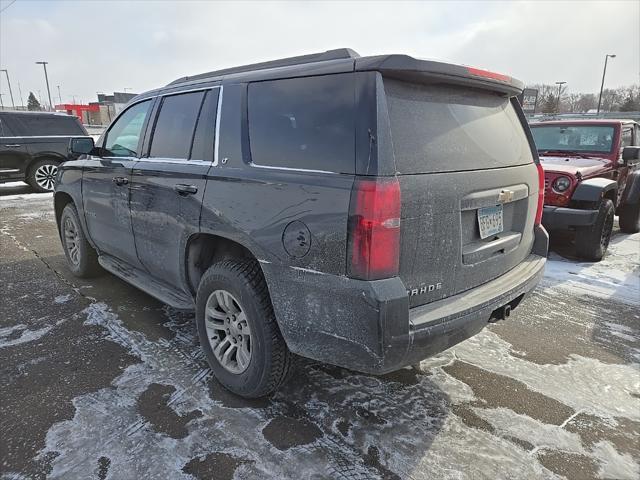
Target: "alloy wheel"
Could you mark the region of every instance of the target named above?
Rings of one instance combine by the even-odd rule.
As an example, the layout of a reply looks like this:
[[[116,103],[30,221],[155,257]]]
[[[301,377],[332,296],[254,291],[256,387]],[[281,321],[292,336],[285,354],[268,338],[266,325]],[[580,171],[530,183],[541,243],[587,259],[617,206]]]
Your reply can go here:
[[[65,246],[68,253],[69,258],[75,266],[79,265],[80,261],[80,257],[79,236],[78,228],[75,224],[71,218],[67,217],[64,222],[64,228],[63,230],[65,242]]]
[[[222,367],[234,374],[241,374],[247,369],[251,360],[252,338],[246,315],[238,301],[227,290],[216,290],[209,296],[205,309],[205,324],[208,340],[214,355]]]
[[[57,165],[49,164],[43,164],[36,169],[35,176],[35,180],[38,185],[43,189],[48,190],[53,190],[58,169]]]

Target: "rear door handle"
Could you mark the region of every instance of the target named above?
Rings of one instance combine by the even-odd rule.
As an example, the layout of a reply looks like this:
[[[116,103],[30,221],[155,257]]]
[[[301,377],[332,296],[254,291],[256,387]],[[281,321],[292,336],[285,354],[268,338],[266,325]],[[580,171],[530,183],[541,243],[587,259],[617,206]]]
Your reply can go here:
[[[126,177],[122,177],[116,176],[117,177],[113,177],[112,181],[117,185],[120,186],[125,185],[129,183],[128,179]]]
[[[185,195],[196,194],[198,190],[198,189],[195,185],[177,184],[172,188],[179,194],[185,196]]]
[[[5,144],[4,147],[12,148],[16,148],[21,147],[21,144]]]

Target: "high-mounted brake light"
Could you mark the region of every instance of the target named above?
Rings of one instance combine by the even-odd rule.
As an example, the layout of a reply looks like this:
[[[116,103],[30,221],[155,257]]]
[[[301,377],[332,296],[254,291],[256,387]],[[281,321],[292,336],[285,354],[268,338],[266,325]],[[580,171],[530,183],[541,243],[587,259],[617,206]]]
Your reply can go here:
[[[379,177],[375,179],[357,179],[354,183],[351,196],[349,224],[349,251],[351,256],[349,264],[349,276],[366,280],[372,280],[391,277],[398,274],[399,267],[401,199],[399,182],[396,177]]]
[[[467,67],[469,74],[476,76],[487,78],[504,82],[510,82],[512,77],[502,74],[498,73],[476,68],[471,67]]]
[[[540,163],[537,163],[538,177],[538,185],[539,185],[537,209],[535,219],[535,225],[540,225],[542,220],[544,202],[545,184],[545,174],[543,168]]]

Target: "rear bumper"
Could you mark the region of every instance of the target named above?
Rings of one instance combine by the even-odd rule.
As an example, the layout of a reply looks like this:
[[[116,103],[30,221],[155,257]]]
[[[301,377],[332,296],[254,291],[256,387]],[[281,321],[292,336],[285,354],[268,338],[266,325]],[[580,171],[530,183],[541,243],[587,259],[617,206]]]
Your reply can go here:
[[[598,214],[598,210],[585,210],[551,206],[544,206],[542,221],[544,226],[549,230],[556,230],[579,226],[588,226],[594,224]]]
[[[279,267],[266,263],[262,265],[271,295],[275,313],[282,333],[291,351],[304,357],[368,373],[380,374],[396,370],[438,353],[466,339],[482,330],[497,311],[506,305],[515,308],[526,294],[534,288],[543,276],[546,259],[546,232],[540,228],[540,243],[545,243],[516,267],[500,277],[463,293],[410,310],[406,289],[399,277],[369,282],[288,267]]]

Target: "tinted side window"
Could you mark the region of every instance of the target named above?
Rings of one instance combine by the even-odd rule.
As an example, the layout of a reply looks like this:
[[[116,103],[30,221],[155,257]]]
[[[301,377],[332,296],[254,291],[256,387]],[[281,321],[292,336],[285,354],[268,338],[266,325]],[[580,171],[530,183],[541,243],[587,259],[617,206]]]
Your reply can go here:
[[[57,115],[25,114],[13,115],[11,121],[15,130],[19,131],[22,136],[41,136],[64,135],[86,135],[86,133],[75,116]]]
[[[180,94],[164,97],[156,123],[151,144],[150,157],[188,159],[196,123],[205,92],[194,92],[192,93]]]
[[[622,130],[621,139],[621,147],[624,148],[624,147],[633,145],[632,135],[632,131],[631,128],[626,128]]]
[[[123,157],[138,157],[138,147],[143,127],[152,102],[148,100],[134,105],[124,112],[109,129],[104,145],[106,151],[104,156]]]
[[[14,134],[10,128],[8,124],[7,119],[6,117],[0,117],[0,137],[7,137],[14,136]]]
[[[346,173],[353,173],[355,166],[355,141],[354,78],[352,74],[335,75],[268,81],[250,84],[248,90],[248,106],[249,132],[252,161],[258,165],[307,169]]]
[[[219,89],[217,88],[207,92],[197,123],[192,147],[190,159],[198,160],[213,161],[214,151],[215,129]]]

